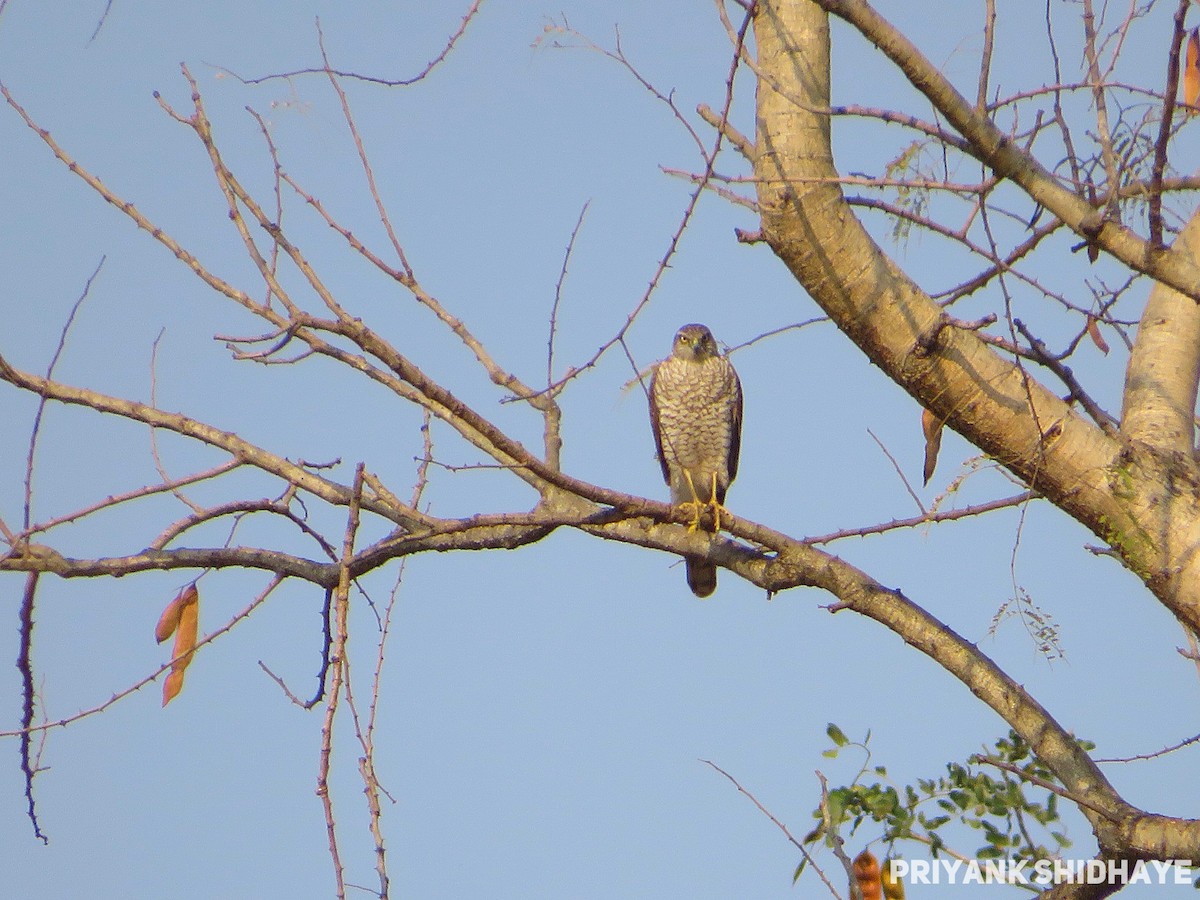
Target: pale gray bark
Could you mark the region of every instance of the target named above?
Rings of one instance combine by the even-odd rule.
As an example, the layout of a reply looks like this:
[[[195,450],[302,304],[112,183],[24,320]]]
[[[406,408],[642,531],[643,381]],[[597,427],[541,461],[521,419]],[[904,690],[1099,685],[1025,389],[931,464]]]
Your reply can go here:
[[[907,40],[858,0],[759,0],[755,16],[758,86],[755,170],[763,237],[811,296],[876,365],[945,422],[1109,543],[1163,603],[1191,628],[1200,628],[1200,575],[1193,550],[1200,545],[1200,513],[1190,423],[1196,398],[1200,319],[1194,300],[1165,285],[1187,286],[1194,296],[1200,279],[1190,251],[1150,251],[1136,235],[1110,223],[1098,226],[1086,201],[1063,187],[951,88]],[[1073,228],[1140,271],[1152,271],[1161,283],[1147,308],[1148,324],[1131,361],[1124,440],[1109,436],[1033,378],[1024,367],[999,355],[972,332],[948,325],[939,307],[900,271],[860,225],[842,196],[831,152],[829,105],[829,32],[826,9],[848,19],[889,56],[971,144],[977,157],[1017,184]],[[1120,797],[1070,735],[980,652],[914,606],[845,573],[831,562],[817,581],[850,608],[878,619],[937,660],[1023,735],[1075,796],[1106,853],[1169,858],[1171,852],[1200,856],[1200,822],[1151,815],[1133,808]],[[1190,248],[1199,227],[1192,225],[1179,243]]]

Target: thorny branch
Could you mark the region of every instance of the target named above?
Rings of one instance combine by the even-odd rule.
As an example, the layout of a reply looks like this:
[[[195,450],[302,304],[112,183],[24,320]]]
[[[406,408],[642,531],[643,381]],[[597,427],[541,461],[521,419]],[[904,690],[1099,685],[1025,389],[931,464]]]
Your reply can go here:
[[[328,699],[322,726],[317,782],[317,793],[323,806],[329,849],[335,874],[337,898],[344,900],[345,894],[344,868],[341,861],[329,779],[335,717],[339,708],[342,691],[349,695],[350,689],[347,649],[350,588],[352,579],[350,567],[360,522],[360,499],[362,495],[364,466],[360,463],[356,468],[341,555],[338,565],[338,581],[333,593],[332,645],[329,653],[331,676]]]
[[[744,787],[731,774],[711,760],[703,759],[702,762],[713,769],[733,784],[737,791],[747,797],[784,835],[791,844],[799,850],[802,856],[818,875],[833,897],[839,897],[838,893],[827,876],[805,846],[792,835],[786,824],[781,821],[752,793]]]
[[[45,411],[47,398],[43,395],[39,400],[31,430],[26,465],[24,489],[24,531],[27,535],[31,529],[31,522],[33,495],[33,481],[36,452],[42,419]],[[46,371],[46,378],[51,379],[64,350],[69,332],[80,309],[90,292],[92,285],[103,267],[106,258],[102,257],[92,274],[88,277],[83,290],[73,305],[60,333],[59,340]]]
[[[1153,760],[1200,742],[1200,734],[1198,734],[1156,751],[1124,757],[1102,758],[1095,759],[1098,764],[1128,763],[1129,762]]]
[[[478,13],[484,0],[474,0],[461,19],[457,28],[449,37],[440,52],[431,59],[414,75],[396,79],[367,75],[354,71],[330,70],[327,64],[321,67],[306,68],[250,78],[244,78],[227,69],[222,70],[245,84],[257,84],[274,80],[287,79],[310,74],[330,74],[344,78],[351,79],[386,87],[405,87],[414,85],[428,77],[435,68],[445,61]]]
[[[602,357],[615,346],[622,343],[635,322],[648,305],[678,251],[683,235],[692,221],[701,197],[709,188],[726,136],[724,129],[718,128],[711,150],[707,149],[699,135],[678,109],[670,95],[661,92],[645,79],[625,55],[620,45],[619,31],[614,51],[603,49],[564,23],[561,29],[549,28],[549,32],[558,31],[580,41],[584,47],[619,63],[648,91],[667,106],[692,137],[705,161],[704,171],[690,196],[680,221],[668,242],[668,248],[658,263],[645,291],[617,332],[597,349],[591,358],[579,365],[570,367],[565,374],[546,390],[553,396],[577,376],[597,365]],[[734,100],[734,83],[743,58],[742,54],[747,33],[753,19],[753,11],[748,9],[734,40],[734,51],[725,82],[725,99],[718,119],[722,122],[728,121]]]
[[[820,784],[820,810],[823,817],[824,832],[831,837],[833,853],[842,866],[849,884],[850,900],[864,900],[862,889],[854,873],[853,864],[849,856],[844,849],[844,843],[837,829],[833,827],[829,809],[829,793],[827,779],[821,772],[817,770],[816,775]]]
[[[34,609],[39,573],[35,571],[27,575],[20,610],[19,644],[20,648],[16,664],[22,678],[22,709],[20,739],[20,762],[25,781],[25,793],[27,804],[27,814],[36,837],[48,845],[48,838],[41,830],[34,799],[33,783],[37,771],[31,748],[32,733],[35,710],[35,690],[31,655],[33,643]]]

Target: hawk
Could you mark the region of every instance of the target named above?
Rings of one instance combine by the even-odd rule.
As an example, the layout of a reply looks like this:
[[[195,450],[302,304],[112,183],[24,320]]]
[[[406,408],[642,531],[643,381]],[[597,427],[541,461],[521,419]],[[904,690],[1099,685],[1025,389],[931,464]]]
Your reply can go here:
[[[695,514],[690,530],[698,528],[704,507],[712,510],[714,532],[719,531],[726,492],[737,473],[742,421],[742,392],[738,377],[730,361],[720,353],[711,331],[702,324],[684,325],[675,336],[672,354],[658,364],[650,385],[650,417],[659,460],[674,505],[692,507]],[[685,559],[688,585],[697,597],[708,597],[716,589],[716,566],[691,557]]]

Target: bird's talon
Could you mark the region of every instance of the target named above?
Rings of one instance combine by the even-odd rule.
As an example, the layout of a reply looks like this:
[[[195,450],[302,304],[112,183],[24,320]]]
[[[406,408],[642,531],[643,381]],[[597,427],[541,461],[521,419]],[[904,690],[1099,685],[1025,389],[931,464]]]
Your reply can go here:
[[[704,507],[704,502],[698,501],[688,501],[678,504],[678,509],[682,511],[690,511],[691,519],[687,526],[688,533],[694,533],[699,527],[702,520],[702,511]]]
[[[713,472],[712,477],[710,499],[706,504],[712,512],[713,516],[713,534],[719,533],[722,529],[722,513],[727,517],[731,525],[734,517],[725,506],[717,499],[718,495],[717,473]]]
[[[723,516],[725,524],[732,525],[735,517],[725,506],[714,500],[707,504],[713,515],[714,524],[713,529],[714,534],[720,532],[723,527]]]

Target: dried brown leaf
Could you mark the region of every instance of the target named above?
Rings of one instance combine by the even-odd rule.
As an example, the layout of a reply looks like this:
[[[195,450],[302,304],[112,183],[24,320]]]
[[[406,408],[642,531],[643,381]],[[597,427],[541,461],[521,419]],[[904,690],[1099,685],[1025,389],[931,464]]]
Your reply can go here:
[[[924,479],[924,484],[928,484],[936,467],[944,422],[936,417],[936,415],[927,409],[922,409],[922,428],[925,438],[925,451],[923,475]]]
[[[188,602],[187,598],[190,593],[196,593],[195,585],[190,585],[172,600],[163,611],[156,625],[155,632],[156,642],[161,644],[174,633],[179,623],[180,613],[184,604]]]
[[[1101,352],[1106,355],[1110,352],[1110,348],[1100,331],[1098,323],[1094,316],[1089,315],[1087,322],[1087,332],[1092,341]]]
[[[887,900],[905,900],[905,890],[903,880],[896,873],[893,867],[894,860],[886,858],[881,868],[881,882],[883,897]]]
[[[167,676],[163,685],[163,691],[162,706],[165,707],[176,696],[177,696],[182,688],[184,677],[184,672],[172,670]]]
[[[167,612],[171,610],[171,606],[177,607],[173,614],[173,621],[160,641],[174,632],[175,638],[170,672],[163,684],[163,706],[170,702],[182,689],[185,671],[190,664],[196,645],[198,633],[198,608],[199,594],[195,585],[191,585],[177,597],[163,614],[163,619],[168,619]]]
[[[1191,32],[1187,44],[1183,76],[1183,98],[1187,114],[1193,116],[1200,112],[1200,27]]]
[[[853,860],[853,871],[862,894],[863,900],[882,900],[882,887],[879,864],[877,858],[868,850],[864,850]]]

